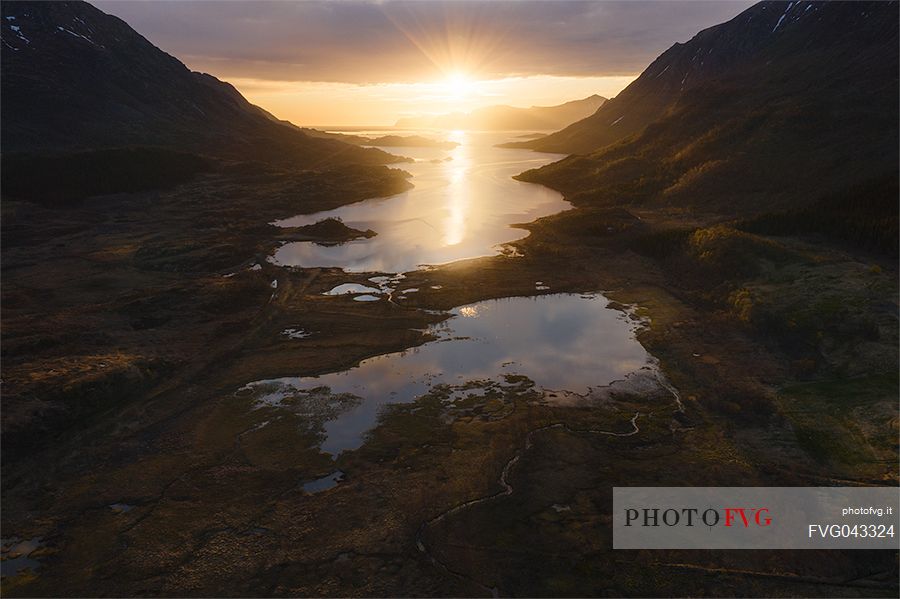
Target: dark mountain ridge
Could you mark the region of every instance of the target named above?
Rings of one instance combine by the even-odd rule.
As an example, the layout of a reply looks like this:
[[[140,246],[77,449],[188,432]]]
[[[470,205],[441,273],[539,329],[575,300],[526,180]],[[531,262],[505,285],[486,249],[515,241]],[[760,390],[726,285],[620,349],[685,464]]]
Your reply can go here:
[[[813,92],[822,91],[825,101],[829,91],[844,90],[854,83],[870,83],[875,88],[859,90],[856,99],[863,100],[890,86],[890,80],[882,77],[886,73],[896,72],[896,65],[897,13],[897,2],[807,2],[760,2],[727,22],[703,30],[686,43],[676,43],[652,62],[634,82],[588,117],[544,138],[510,145],[551,152],[588,153],[643,130],[648,125],[704,100],[708,91],[716,91],[715,98],[706,98],[711,117],[719,118],[731,108],[721,101],[740,101],[739,92],[761,102],[800,93],[814,100]],[[725,99],[720,96],[730,91],[735,93]]]
[[[534,106],[526,108],[501,105],[489,106],[466,113],[460,112],[429,117],[411,117],[398,120],[395,126],[402,128],[430,128],[486,130],[554,130],[579,120],[594,112],[608,100],[603,97],[596,94],[588,97],[553,106]]]
[[[866,231],[878,231],[878,247],[895,247],[898,156],[898,6],[896,2],[769,2],[755,5],[731,21],[703,31],[686,44],[676,44],[653,62],[635,82],[591,117],[547,137],[514,145],[548,151],[577,153],[564,160],[520,175],[522,180],[542,183],[564,191],[573,202],[588,205],[650,205],[670,211],[744,218],[767,212],[790,214],[792,223],[813,221],[797,218],[797,210],[817,205],[856,232],[857,241],[865,242]],[[866,210],[840,208],[833,198],[841,197]],[[861,189],[880,191],[863,199],[853,197]],[[848,223],[848,214],[861,222]]]
[[[386,152],[362,149],[333,140],[312,137],[283,123],[245,99],[234,87],[207,74],[192,72],[184,64],[154,46],[123,21],[84,2],[5,2],[2,6],[2,143],[4,152],[58,152],[132,146],[154,146],[217,156],[286,162],[308,168],[345,163],[383,164],[399,160]]]

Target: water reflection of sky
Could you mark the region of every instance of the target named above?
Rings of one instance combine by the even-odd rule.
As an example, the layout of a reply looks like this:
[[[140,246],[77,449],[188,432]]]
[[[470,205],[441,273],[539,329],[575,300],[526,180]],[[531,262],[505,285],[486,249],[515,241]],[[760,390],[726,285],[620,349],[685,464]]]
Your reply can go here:
[[[481,302],[454,310],[455,316],[436,329],[440,340],[407,351],[368,359],[350,370],[316,377],[278,379],[280,386],[276,394],[290,395],[292,391],[328,385],[334,393],[353,393],[364,400],[325,424],[326,439],[321,449],[333,454],[361,445],[364,433],[375,424],[380,406],[389,403],[410,402],[437,383],[461,384],[471,380],[498,379],[505,374],[527,375],[538,387],[584,393],[588,388],[606,385],[646,365],[650,357],[634,337],[634,325],[619,311],[606,308],[607,301],[600,295],[555,294],[528,298],[511,298]],[[266,387],[271,395],[273,380]]]
[[[279,264],[311,267],[318,266],[336,266],[352,272],[403,272],[413,270],[423,264],[438,264],[497,253],[497,246],[525,236],[524,230],[509,228],[510,224],[527,222],[571,207],[558,193],[542,186],[514,181],[511,176],[559,159],[562,155],[537,153],[525,150],[496,148],[495,144],[512,139],[508,135],[493,133],[453,132],[449,138],[461,144],[452,150],[433,148],[383,148],[391,152],[415,158],[418,162],[399,166],[411,173],[414,189],[392,197],[368,200],[329,211],[289,218],[277,224],[288,226],[300,226],[330,217],[340,217],[347,225],[361,230],[372,229],[378,233],[377,237],[331,246],[323,246],[308,242],[288,243],[277,250],[272,260]]]

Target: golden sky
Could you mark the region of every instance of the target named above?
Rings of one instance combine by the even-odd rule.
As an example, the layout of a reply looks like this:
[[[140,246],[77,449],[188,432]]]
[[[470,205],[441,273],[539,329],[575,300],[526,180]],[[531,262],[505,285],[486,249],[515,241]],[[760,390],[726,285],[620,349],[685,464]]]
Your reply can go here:
[[[184,62],[189,68],[214,75],[235,85],[249,100],[298,125],[391,125],[401,117],[469,110],[494,103],[517,106],[554,105],[596,94],[614,97],[655,58],[674,43],[686,41],[702,29],[730,19],[753,3],[749,0],[651,0],[417,1],[403,0],[271,1],[267,0],[134,2],[118,0],[93,0],[100,9],[120,17],[157,46]]]
[[[391,125],[400,117],[468,111],[485,105],[504,104],[519,106],[549,106],[598,94],[608,98],[614,96],[633,80],[634,76],[583,77],[539,75],[482,80],[456,75],[428,82],[412,83],[393,82],[364,85],[336,82],[296,82],[238,78],[230,80],[250,101],[265,108],[279,117],[297,123],[316,126],[372,126]]]

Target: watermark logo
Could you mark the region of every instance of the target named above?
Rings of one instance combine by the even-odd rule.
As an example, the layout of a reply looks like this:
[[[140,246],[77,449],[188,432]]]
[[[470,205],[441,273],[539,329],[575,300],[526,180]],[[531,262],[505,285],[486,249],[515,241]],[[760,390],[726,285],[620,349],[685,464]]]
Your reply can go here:
[[[746,528],[752,525],[761,526],[770,526],[772,521],[768,508],[725,507],[721,509],[709,508],[701,510],[695,507],[678,509],[642,508],[625,508],[625,526],[637,525],[654,527],[665,526],[687,526],[702,525],[710,527],[717,526],[724,520],[724,526],[742,525]],[[721,515],[724,511],[724,519]]]
[[[890,487],[615,487],[614,492],[613,545],[618,549],[690,549],[694,548],[749,549],[847,548],[868,549],[897,549],[898,515],[893,507],[900,503],[900,488]]]

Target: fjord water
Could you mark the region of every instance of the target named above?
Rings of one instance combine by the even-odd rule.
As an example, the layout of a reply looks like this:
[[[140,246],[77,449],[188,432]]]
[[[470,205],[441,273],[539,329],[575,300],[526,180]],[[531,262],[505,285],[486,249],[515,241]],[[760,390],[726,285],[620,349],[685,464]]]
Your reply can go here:
[[[538,389],[586,393],[589,388],[604,386],[648,366],[652,360],[634,336],[635,323],[619,310],[609,309],[603,295],[551,294],[485,301],[457,308],[450,319],[430,330],[438,339],[407,351],[374,357],[349,370],[312,377],[292,377],[257,381],[244,386],[237,395],[248,399],[266,422],[277,415],[298,417],[322,433],[322,450],[333,455],[361,446],[385,405],[409,403],[438,389],[449,403],[495,392],[517,374],[526,377]],[[514,181],[513,175],[558,159],[561,155],[495,147],[516,137],[510,133],[454,132],[448,137],[459,144],[455,149],[392,147],[383,149],[417,159],[415,163],[400,165],[411,173],[414,189],[392,197],[367,200],[325,212],[298,216],[275,223],[282,226],[301,226],[334,216],[355,229],[375,229],[377,237],[338,245],[295,242],[281,246],[272,259],[276,264],[306,267],[339,267],[349,272],[403,273],[428,265],[496,254],[502,244],[524,237],[525,230],[510,227],[570,208],[560,194],[542,186]],[[326,293],[335,301],[384,300],[373,288],[347,282]],[[538,291],[549,287],[536,283]]]
[[[604,386],[648,366],[653,361],[635,337],[636,324],[621,311],[608,308],[606,299],[600,294],[553,294],[534,297],[520,297],[485,301],[457,308],[450,319],[431,330],[439,339],[408,351],[369,358],[350,370],[314,377],[292,377],[259,381],[246,385],[238,395],[251,398],[254,408],[273,412],[260,416],[268,421],[280,412],[294,414],[324,426],[322,450],[335,455],[362,445],[366,432],[376,424],[380,409],[386,404],[409,403],[440,385],[455,398],[464,399],[468,394],[481,395],[504,383],[506,375],[526,375],[538,389],[587,393],[590,387]]]
[[[302,226],[330,217],[340,217],[347,226],[362,230],[371,229],[378,233],[374,238],[327,246],[309,242],[291,242],[278,249],[272,259],[278,265],[309,267],[340,267],[349,272],[404,272],[431,265],[496,254],[501,245],[524,237],[526,232],[509,225],[527,222],[568,209],[570,205],[559,193],[543,186],[515,181],[513,175],[561,159],[564,155],[532,152],[528,150],[496,148],[496,144],[515,139],[515,134],[482,132],[451,132],[447,137],[460,145],[452,149],[425,147],[384,147],[386,151],[413,158],[417,162],[397,165],[412,174],[413,189],[393,197],[371,199],[328,211],[294,217],[275,223],[282,226]]]

